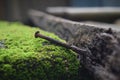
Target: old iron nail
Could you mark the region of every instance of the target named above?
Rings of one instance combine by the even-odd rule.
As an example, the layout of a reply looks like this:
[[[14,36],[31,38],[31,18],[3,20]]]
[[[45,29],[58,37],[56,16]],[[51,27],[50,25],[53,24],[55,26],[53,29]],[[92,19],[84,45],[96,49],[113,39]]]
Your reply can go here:
[[[86,49],[82,49],[76,46],[67,44],[68,43],[64,43],[54,39],[47,36],[45,36],[39,33],[39,31],[36,31],[35,34],[35,38],[39,38],[37,37],[42,38],[49,41],[54,44],[62,46],[66,48],[70,49],[79,54],[82,53],[86,53],[88,51]]]

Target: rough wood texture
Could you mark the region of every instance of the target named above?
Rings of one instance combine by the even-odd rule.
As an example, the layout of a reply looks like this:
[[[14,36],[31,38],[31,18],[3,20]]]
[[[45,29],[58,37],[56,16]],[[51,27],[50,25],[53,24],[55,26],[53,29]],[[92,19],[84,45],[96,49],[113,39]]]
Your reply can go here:
[[[106,26],[99,26],[101,25],[96,26],[91,24],[81,23],[68,20],[53,16],[39,11],[33,10],[32,9],[29,13],[30,18],[34,23],[37,27],[38,26],[43,29],[47,31],[53,32],[62,38],[68,41],[69,40],[76,35],[75,33],[79,30],[80,30],[85,34],[89,34],[90,31],[91,33],[91,30],[96,29],[104,28],[107,29],[110,27]],[[111,28],[118,31],[120,31],[120,28],[114,27]],[[87,33],[84,33],[84,31],[87,31]]]
[[[83,66],[85,68],[92,74],[95,79],[96,80],[120,80],[120,43],[120,32],[119,34],[120,29],[118,28],[112,28],[104,26],[98,27],[100,26],[94,26],[87,24],[75,22],[67,20],[49,15],[41,12],[36,11],[32,11],[30,12],[31,18],[37,26],[41,26],[40,28],[44,29],[45,30],[53,32],[59,36],[64,39],[70,44],[72,44],[80,48],[83,48],[88,50],[89,51],[83,54],[81,54],[79,53],[81,63]]]
[[[74,39],[71,43],[73,43],[73,45],[75,45],[79,47],[83,47],[89,50],[89,52],[82,55],[80,55],[80,60],[81,62],[84,66],[85,67],[91,72],[94,72],[92,73],[96,79],[94,80],[120,80],[120,52],[120,39],[117,35],[116,37],[116,32],[114,32],[111,30],[105,30],[107,31],[101,30],[101,31],[94,34],[91,34],[95,36],[91,36],[91,39],[89,38],[90,39],[89,42],[86,42],[84,38],[81,38],[81,37],[79,34],[78,37]],[[84,36],[85,35],[81,36],[84,37]],[[85,38],[88,39],[88,37]]]

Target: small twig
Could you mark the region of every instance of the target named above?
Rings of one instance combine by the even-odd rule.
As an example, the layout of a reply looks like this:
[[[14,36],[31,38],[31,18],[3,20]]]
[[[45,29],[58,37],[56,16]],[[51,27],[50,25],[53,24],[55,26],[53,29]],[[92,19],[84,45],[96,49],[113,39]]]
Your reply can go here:
[[[66,43],[64,43],[54,39],[47,36],[45,36],[39,33],[39,31],[35,32],[35,38],[39,38],[37,37],[45,39],[49,41],[54,44],[64,47],[70,49],[79,54],[82,53],[86,53],[88,51],[85,49],[80,49],[80,48],[73,45],[70,45]]]

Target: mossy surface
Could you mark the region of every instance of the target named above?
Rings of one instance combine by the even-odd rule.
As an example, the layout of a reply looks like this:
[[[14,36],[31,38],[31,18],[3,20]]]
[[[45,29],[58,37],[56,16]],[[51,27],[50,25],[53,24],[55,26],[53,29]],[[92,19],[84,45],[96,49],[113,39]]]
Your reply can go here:
[[[51,33],[46,32],[36,28],[32,28],[28,26],[26,26],[22,24],[17,22],[13,23],[1,21],[0,24],[0,80],[77,80],[79,76],[78,77],[78,72],[79,62],[76,57],[76,54],[73,52],[69,50],[59,46],[52,44],[49,42],[43,39],[39,38],[34,38],[34,33],[39,30],[42,34],[49,36],[55,39],[63,41],[64,40],[62,40],[53,34]]]

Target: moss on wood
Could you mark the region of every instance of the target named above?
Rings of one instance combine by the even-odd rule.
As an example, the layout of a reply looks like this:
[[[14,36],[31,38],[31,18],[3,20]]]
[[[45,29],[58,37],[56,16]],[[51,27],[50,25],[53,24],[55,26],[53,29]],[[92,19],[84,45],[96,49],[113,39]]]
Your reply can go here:
[[[59,46],[52,44],[49,42],[43,39],[38,38],[34,38],[34,32],[38,30],[43,34],[51,37],[58,40],[63,41],[58,37],[51,33],[46,32],[36,28],[32,28],[28,26],[22,24],[18,22],[13,23],[2,21],[0,23],[0,80],[77,80],[78,76],[78,72],[79,62],[76,57],[76,54],[73,52],[69,50]]]

